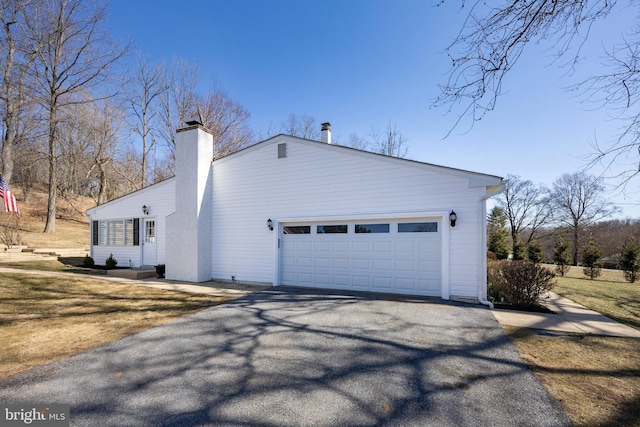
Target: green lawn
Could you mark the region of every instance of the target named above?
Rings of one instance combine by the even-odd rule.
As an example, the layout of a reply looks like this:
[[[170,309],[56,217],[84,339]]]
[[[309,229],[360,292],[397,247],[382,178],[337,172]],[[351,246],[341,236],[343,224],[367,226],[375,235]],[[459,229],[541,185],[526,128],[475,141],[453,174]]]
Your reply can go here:
[[[587,278],[570,277],[560,277],[556,279],[557,284],[552,291],[633,328],[640,329],[640,283],[630,283],[621,281],[603,280],[591,280]]]

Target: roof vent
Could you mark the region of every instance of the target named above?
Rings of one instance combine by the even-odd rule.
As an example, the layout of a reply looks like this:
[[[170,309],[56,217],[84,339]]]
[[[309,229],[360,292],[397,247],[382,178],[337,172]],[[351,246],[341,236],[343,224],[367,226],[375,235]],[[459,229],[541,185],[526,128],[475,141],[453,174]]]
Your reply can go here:
[[[328,122],[326,122],[321,124],[322,128],[321,129],[321,142],[328,143],[326,144],[331,144],[331,124]]]
[[[278,146],[277,150],[278,152],[278,158],[283,158],[287,157],[287,152],[286,147],[287,149],[287,144],[285,143],[279,143]]]

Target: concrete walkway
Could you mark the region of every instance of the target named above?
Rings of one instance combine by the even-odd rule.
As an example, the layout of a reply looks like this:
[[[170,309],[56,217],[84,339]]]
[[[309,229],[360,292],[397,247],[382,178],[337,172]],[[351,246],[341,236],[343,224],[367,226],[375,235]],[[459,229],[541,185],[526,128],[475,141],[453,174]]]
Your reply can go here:
[[[222,296],[235,298],[266,289],[271,286],[261,286],[222,282],[213,281],[203,282],[197,284],[161,279],[141,279],[137,280],[118,277],[97,275],[95,276],[89,276],[98,280],[102,280],[117,283],[126,284],[189,293],[203,294],[215,296]],[[76,273],[56,272],[33,270],[28,270],[0,267],[0,273],[33,274],[31,275],[50,276],[69,277],[78,278],[87,277]]]
[[[501,325],[533,329],[584,335],[596,335],[622,337],[640,338],[640,331],[622,324],[559,295],[549,291],[548,297],[542,303],[556,314],[534,313],[502,309],[495,309],[491,312]]]

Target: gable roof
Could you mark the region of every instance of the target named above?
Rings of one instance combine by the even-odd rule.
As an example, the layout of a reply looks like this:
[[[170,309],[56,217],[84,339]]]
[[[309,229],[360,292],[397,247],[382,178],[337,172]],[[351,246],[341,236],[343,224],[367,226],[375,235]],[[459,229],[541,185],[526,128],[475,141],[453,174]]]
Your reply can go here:
[[[395,162],[400,165],[418,167],[462,177],[466,178],[470,180],[469,184],[471,187],[494,186],[498,186],[502,185],[503,177],[456,168],[438,165],[430,163],[387,155],[336,144],[330,144],[323,142],[289,135],[283,134],[279,134],[259,142],[215,160],[214,162],[225,160],[247,153],[265,146],[280,143],[287,140],[325,149],[347,152],[364,156],[373,156],[388,162]]]
[[[175,180],[175,176],[163,180],[143,188],[126,194],[122,196],[118,197],[100,205],[95,206],[86,210],[84,215],[90,215],[96,211],[94,210],[108,206],[113,203],[128,199],[129,198],[136,197],[150,191],[154,190]]]

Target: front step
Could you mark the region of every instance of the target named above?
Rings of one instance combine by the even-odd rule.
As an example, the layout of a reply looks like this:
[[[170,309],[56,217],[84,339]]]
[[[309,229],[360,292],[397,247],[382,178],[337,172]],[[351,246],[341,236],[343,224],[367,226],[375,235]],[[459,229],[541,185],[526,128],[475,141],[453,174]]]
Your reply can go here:
[[[158,276],[155,269],[141,268],[130,268],[128,269],[115,269],[107,270],[107,275],[110,276],[131,279],[135,280],[149,278]]]

